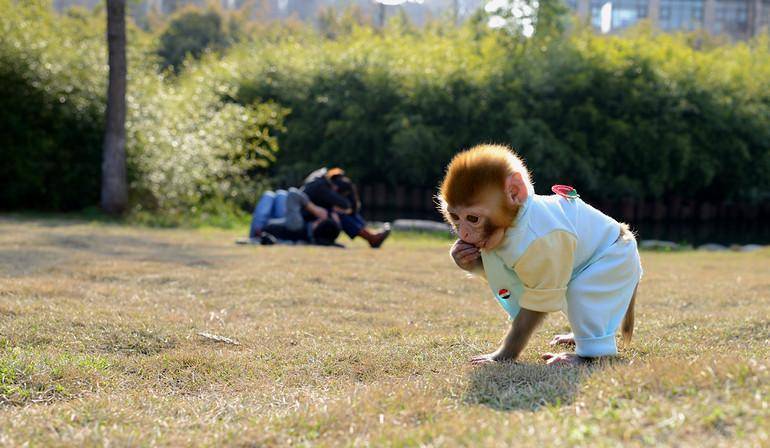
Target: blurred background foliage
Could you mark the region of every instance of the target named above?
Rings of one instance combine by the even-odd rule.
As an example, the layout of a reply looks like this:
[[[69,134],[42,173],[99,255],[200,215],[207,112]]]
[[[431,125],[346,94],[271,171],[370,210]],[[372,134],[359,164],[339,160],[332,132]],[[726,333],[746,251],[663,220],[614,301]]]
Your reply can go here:
[[[159,56],[161,68],[172,68],[177,74],[180,70],[187,57],[198,59],[206,52],[222,52],[240,39],[242,34],[241,25],[244,21],[242,16],[235,12],[224,11],[215,7],[205,10],[190,5],[177,11],[168,19],[168,23],[155,24],[162,28],[158,41],[157,55]]]
[[[208,210],[225,213],[248,206],[266,183],[265,168],[274,161],[278,149],[277,132],[282,131],[287,109],[270,102],[234,102],[231,97],[238,87],[231,83],[230,66],[219,59],[213,50],[198,63],[191,57],[178,77],[163,68],[166,63],[158,55],[166,41],[134,27],[128,27],[128,44],[127,144],[131,201],[134,212],[161,213],[168,216],[183,216]],[[103,11],[88,12],[75,9],[61,16],[52,12],[48,3],[43,1],[22,2],[0,0],[0,87],[0,145],[5,163],[0,164],[0,177],[3,183],[0,206],[4,209],[75,210],[98,204],[107,71],[105,33],[106,22]],[[186,11],[169,23],[170,30],[179,18],[185,17]]]
[[[519,25],[489,30],[483,11],[459,27],[444,19],[417,28],[404,15],[394,15],[382,29],[372,28],[357,11],[324,11],[317,28],[297,23],[246,26],[242,18],[210,8],[182,10],[148,31],[129,26],[128,151],[133,211],[179,216],[197,212],[248,209],[262,188],[295,184],[319,165],[341,165],[360,183],[435,187],[449,158],[460,149],[482,142],[508,143],[525,157],[541,193],[554,183],[573,184],[595,199],[685,199],[754,202],[770,198],[770,42],[766,36],[739,43],[719,42],[699,34],[657,34],[644,24],[621,35],[599,36],[568,18],[558,3],[541,2],[540,27],[528,38]],[[3,151],[1,209],[73,210],[95,204],[98,200],[102,128],[107,74],[103,11],[71,10],[63,16],[52,12],[47,2],[0,0],[0,147]]]

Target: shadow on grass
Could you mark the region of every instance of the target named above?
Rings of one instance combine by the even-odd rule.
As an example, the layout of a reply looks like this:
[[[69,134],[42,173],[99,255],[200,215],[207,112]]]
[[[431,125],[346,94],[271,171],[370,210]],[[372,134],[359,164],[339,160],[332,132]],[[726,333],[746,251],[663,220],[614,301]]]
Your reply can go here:
[[[90,234],[74,235],[62,233],[53,230],[45,233],[30,244],[23,247],[0,247],[0,275],[15,277],[31,275],[69,262],[76,253],[87,253],[108,258],[142,262],[149,261],[203,269],[213,268],[218,261],[228,258],[228,255],[219,254],[191,245],[165,242],[148,236],[144,238],[122,235],[102,234],[96,231]],[[29,248],[33,244],[38,247]],[[36,233],[33,238],[41,235]]]
[[[32,249],[23,250],[7,249],[0,249],[0,276],[15,277],[29,275],[39,271],[52,268],[67,258],[53,251]]]
[[[151,237],[139,237],[124,235],[115,235],[94,233],[86,235],[71,235],[49,232],[46,238],[47,244],[68,251],[82,251],[113,258],[118,257],[128,260],[139,261],[150,261],[182,265],[199,268],[208,268],[213,266],[212,261],[223,258],[191,246],[187,246],[179,243],[172,243],[161,241]]]
[[[538,364],[506,363],[483,365],[473,369],[470,375],[470,381],[464,397],[466,403],[484,405],[499,411],[522,410],[536,411],[543,406],[560,406],[572,404],[582,382],[592,375],[611,365],[626,362],[619,359],[603,360],[587,366],[571,368],[559,368]]]

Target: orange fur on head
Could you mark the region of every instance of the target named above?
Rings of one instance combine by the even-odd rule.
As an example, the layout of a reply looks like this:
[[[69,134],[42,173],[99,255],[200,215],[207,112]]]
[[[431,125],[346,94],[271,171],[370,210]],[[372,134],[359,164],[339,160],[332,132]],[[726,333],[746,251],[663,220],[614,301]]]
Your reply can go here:
[[[490,199],[486,201],[490,209],[493,210],[492,215],[488,216],[485,224],[484,235],[489,237],[497,228],[507,228],[512,224],[518,214],[520,208],[519,204],[511,205],[505,200],[504,196],[501,192],[490,190],[488,194]]]
[[[440,188],[441,209],[447,221],[451,222],[446,211],[446,206],[468,206],[481,202],[489,197],[491,191],[504,192],[506,179],[514,173],[519,173],[524,183],[530,188],[531,184],[530,175],[521,159],[510,149],[501,145],[478,145],[468,150],[458,153],[452,160],[448,166],[446,174]]]

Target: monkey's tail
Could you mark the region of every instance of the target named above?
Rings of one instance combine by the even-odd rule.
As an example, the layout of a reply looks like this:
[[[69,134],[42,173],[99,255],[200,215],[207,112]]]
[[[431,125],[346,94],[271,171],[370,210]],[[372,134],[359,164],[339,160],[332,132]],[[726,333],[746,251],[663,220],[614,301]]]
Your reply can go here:
[[[626,345],[630,344],[633,335],[634,325],[634,313],[635,299],[637,294],[638,284],[635,289],[631,299],[626,313],[621,326],[621,332],[623,340]]]

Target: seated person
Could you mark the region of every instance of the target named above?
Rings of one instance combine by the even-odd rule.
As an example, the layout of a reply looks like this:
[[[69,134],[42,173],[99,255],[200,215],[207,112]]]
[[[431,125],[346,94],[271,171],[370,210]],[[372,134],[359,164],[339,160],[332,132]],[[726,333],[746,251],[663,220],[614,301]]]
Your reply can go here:
[[[302,242],[319,245],[335,245],[335,241],[340,233],[340,226],[335,220],[331,218],[325,219],[317,219],[308,223],[306,228],[294,231],[288,229],[286,225],[271,220],[263,229],[261,243],[265,245],[275,244],[279,241]]]
[[[366,228],[366,222],[360,214],[360,200],[354,184],[345,174],[343,170],[339,168],[326,169],[322,168],[310,174],[305,180],[301,189],[309,198],[312,202],[324,208],[338,212],[342,229],[351,239],[359,236],[366,240],[372,248],[379,248],[390,234],[389,225],[382,231],[375,233]]]
[[[249,233],[249,238],[253,240],[264,236],[262,243],[268,244],[277,239],[292,241],[304,241],[321,244],[331,244],[339,233],[339,224],[331,218],[327,210],[309,201],[308,197],[295,187],[288,190],[269,191],[264,193],[256,205],[253,215]],[[332,233],[331,227],[337,227],[337,233],[328,241]],[[303,211],[307,212],[308,220],[303,216]]]
[[[312,203],[304,193],[294,187],[287,190],[268,191],[263,194],[257,204],[253,213],[249,234],[249,238],[257,238],[261,236],[262,229],[272,220],[279,220],[280,223],[285,224],[290,231],[296,231],[305,227],[305,221],[303,214],[303,209],[307,212],[310,219],[328,219],[328,211]]]

